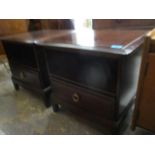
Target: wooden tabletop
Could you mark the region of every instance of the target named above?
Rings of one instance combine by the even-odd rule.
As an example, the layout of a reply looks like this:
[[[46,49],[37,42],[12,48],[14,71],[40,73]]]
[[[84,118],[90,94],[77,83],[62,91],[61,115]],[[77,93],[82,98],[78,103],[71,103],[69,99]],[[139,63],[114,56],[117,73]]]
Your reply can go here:
[[[133,50],[141,45],[143,41],[143,38],[147,31],[145,30],[140,30],[110,29],[105,29],[103,30],[83,30],[79,31],[71,30],[48,30],[31,32],[7,37],[1,38],[2,40],[13,41],[21,42],[26,43],[35,43],[43,46],[47,46],[63,48],[81,49],[95,51],[112,52],[118,54],[123,54],[125,55],[131,53]]]
[[[26,43],[35,43],[37,41],[43,41],[49,39],[47,38],[59,37],[65,34],[66,34],[70,33],[66,30],[43,30],[39,31],[36,31],[24,33],[19,34],[15,35],[8,36],[4,37],[1,37],[0,40],[3,40],[12,41]]]

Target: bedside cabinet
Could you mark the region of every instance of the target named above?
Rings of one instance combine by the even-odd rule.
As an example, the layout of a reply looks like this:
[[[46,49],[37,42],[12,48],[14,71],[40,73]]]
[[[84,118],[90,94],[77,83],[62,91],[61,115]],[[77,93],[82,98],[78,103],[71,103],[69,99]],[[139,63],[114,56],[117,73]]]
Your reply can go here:
[[[118,129],[127,115],[130,108],[135,98],[141,58],[141,46],[143,42],[143,36],[146,31],[134,30],[97,30],[95,31],[86,31],[81,34],[79,32],[73,31],[72,32],[60,37],[48,39],[42,42],[38,42],[37,46],[44,48],[45,56],[47,64],[49,77],[52,90],[52,96],[60,100],[62,105],[66,106],[71,110],[78,112],[78,115],[91,117],[91,119],[98,121],[111,131]],[[57,103],[53,103],[54,110],[58,109]]]
[[[44,56],[43,52],[38,49],[36,49],[34,44],[29,44],[19,42],[3,41],[3,43],[7,56],[12,74],[12,81],[16,90],[18,90],[20,85],[21,86],[37,92],[41,94],[42,95],[45,102],[46,107],[50,106],[49,97],[51,91],[51,87],[50,86],[46,68]]]
[[[49,100],[51,92],[51,88],[47,71],[46,62],[45,58],[44,57],[44,50],[43,52],[42,48],[39,48],[34,44],[38,41],[45,40],[50,37],[56,37],[60,35],[60,32],[47,30],[42,30],[44,31],[36,31],[28,33],[18,34],[20,35],[9,36],[1,39],[5,49],[9,63],[12,75],[12,81],[16,90],[18,90],[20,86],[29,89],[38,93],[42,96],[44,100],[47,107],[51,105],[51,103]],[[61,35],[67,32],[65,32],[65,31],[61,31]]]
[[[36,42],[45,40],[52,37],[54,38],[65,34],[67,32],[64,30],[57,31],[55,30],[44,30],[40,31],[37,31],[10,36],[1,38],[6,53],[9,63],[12,75],[12,81],[14,85],[16,90],[18,90],[20,85],[21,86],[36,92],[40,94],[43,98],[47,107],[51,105],[50,99],[51,89],[49,78],[47,71],[46,60],[44,56],[44,51],[43,49],[36,46]]]

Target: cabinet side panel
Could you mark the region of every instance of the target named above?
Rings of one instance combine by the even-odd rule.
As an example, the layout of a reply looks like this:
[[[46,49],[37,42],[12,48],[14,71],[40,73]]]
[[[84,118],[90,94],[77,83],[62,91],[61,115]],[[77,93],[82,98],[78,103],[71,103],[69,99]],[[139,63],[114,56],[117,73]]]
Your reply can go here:
[[[119,115],[126,109],[128,109],[130,103],[134,98],[136,94],[138,81],[139,74],[141,61],[142,53],[142,49],[143,48],[139,47],[130,55],[128,55],[122,58],[121,68],[120,79],[119,98],[118,96],[119,112],[118,110]]]
[[[47,67],[46,62],[47,64],[46,60],[47,61],[45,57],[45,55],[44,48],[40,46],[34,45],[34,50],[36,54],[37,59],[39,68],[40,70],[39,69],[39,73],[41,80],[41,84],[42,88],[45,88],[49,86],[50,84],[49,76],[48,74]]]

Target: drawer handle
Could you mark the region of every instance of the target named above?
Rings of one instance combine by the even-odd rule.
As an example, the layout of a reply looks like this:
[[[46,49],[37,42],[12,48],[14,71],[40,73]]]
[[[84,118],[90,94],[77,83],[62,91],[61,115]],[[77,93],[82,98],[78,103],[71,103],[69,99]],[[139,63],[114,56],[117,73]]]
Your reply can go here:
[[[20,78],[23,79],[26,77],[25,73],[24,72],[20,72]]]
[[[79,103],[79,99],[80,99],[78,94],[76,93],[75,92],[72,96],[73,101],[77,103],[78,101]]]

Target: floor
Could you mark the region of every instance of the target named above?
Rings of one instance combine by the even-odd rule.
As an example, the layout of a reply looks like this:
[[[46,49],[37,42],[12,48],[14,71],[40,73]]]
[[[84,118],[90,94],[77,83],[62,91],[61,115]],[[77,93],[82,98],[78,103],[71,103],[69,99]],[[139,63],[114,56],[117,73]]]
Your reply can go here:
[[[52,107],[48,108],[45,107],[41,98],[35,94],[32,93],[22,88],[18,91],[15,90],[11,81],[11,77],[10,73],[3,64],[0,64],[0,134],[13,135],[29,135],[33,134],[38,135],[42,134],[59,135],[73,135],[71,134],[78,135],[103,135],[107,133],[98,125],[91,124],[90,121],[82,119],[77,118],[74,114],[70,113],[63,109],[60,112],[56,113],[53,112]],[[134,132],[130,130],[130,114],[129,117],[126,128],[121,134],[128,135],[150,135],[150,132],[139,128],[137,128]]]

